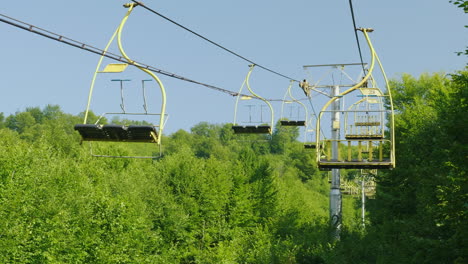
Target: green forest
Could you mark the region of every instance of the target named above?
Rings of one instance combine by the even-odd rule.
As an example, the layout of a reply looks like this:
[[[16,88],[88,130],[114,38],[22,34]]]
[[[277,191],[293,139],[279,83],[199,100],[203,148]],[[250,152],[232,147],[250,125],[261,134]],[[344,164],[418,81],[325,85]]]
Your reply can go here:
[[[72,127],[82,122],[82,115],[75,116],[63,112],[59,106],[32,107],[8,116],[0,115],[0,263],[460,263],[468,263],[468,186],[467,182],[468,128],[468,70],[451,74],[424,74],[418,77],[404,75],[391,83],[395,106],[396,168],[388,171],[381,170],[376,177],[376,193],[367,203],[365,229],[361,223],[361,200],[355,196],[343,196],[343,227],[340,240],[335,241],[330,237],[329,218],[329,174],[316,168],[315,152],[304,148],[298,138],[299,128],[277,126],[270,141],[255,135],[241,141],[232,133],[231,124],[199,123],[188,131],[180,130],[163,138],[162,157],[155,159],[120,159],[91,157],[86,142],[80,145],[80,136]],[[160,153],[155,144],[95,143],[98,152],[129,155],[146,147]],[[352,182],[358,171],[342,170],[343,179]]]

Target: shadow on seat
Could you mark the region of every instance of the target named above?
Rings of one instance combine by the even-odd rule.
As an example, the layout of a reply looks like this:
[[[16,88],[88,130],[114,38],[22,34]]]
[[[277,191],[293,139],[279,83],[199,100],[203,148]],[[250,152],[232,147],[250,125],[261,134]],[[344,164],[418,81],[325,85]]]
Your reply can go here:
[[[306,121],[295,121],[285,120],[281,120],[280,123],[283,126],[305,126]]]
[[[73,128],[79,132],[81,136],[83,141],[98,141],[121,142],[139,142],[156,143],[158,136],[156,129],[152,126],[141,126],[133,125],[129,126],[117,125],[106,125],[84,124],[78,124]]]
[[[270,126],[232,126],[232,130],[233,129],[235,134],[271,134],[271,130],[272,131]]]
[[[316,144],[304,144],[304,148],[307,149],[315,149],[316,148]]]

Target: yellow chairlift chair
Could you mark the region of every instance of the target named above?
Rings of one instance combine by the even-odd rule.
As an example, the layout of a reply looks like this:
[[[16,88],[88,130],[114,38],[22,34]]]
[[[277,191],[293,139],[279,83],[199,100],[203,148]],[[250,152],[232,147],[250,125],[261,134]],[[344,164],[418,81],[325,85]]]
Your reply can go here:
[[[250,86],[249,81],[250,76],[255,66],[254,64],[249,65],[250,69],[240,89],[236,99],[234,115],[234,120],[232,128],[235,134],[267,134],[272,135],[272,130],[274,118],[274,114],[273,109],[271,103],[264,98],[255,93]],[[247,99],[258,99],[264,102],[268,107],[270,114],[270,120],[269,124],[252,125],[252,120],[249,120],[249,122],[243,122],[249,125],[242,125],[238,123],[237,119],[239,107],[239,101]],[[242,91],[245,85],[246,86],[250,94],[246,96],[247,95],[242,95]],[[256,123],[262,123],[262,119],[261,121]]]
[[[122,31],[124,26],[133,10],[139,4],[133,3],[123,5],[128,10],[118,27],[107,44],[98,62],[91,84],[83,124],[78,124],[73,128],[81,134],[82,141],[124,142],[135,142],[154,143],[158,145],[160,151],[161,139],[167,115],[165,112],[166,104],[166,95],[164,86],[158,77],[152,72],[147,69],[140,66],[130,59],[123,49],[122,42]],[[112,79],[120,82],[121,96],[121,106],[122,112],[106,113],[102,114],[95,123],[89,125],[88,119],[92,97],[96,79],[98,74],[107,73],[114,74],[123,72],[129,64],[135,66],[142,71],[149,75],[152,79],[142,80],[143,95],[144,105],[143,103],[144,112],[131,113],[126,111],[124,103],[124,98],[123,94],[124,88],[123,82],[131,81],[127,79]],[[99,124],[106,115],[123,115],[158,116],[158,123],[149,125],[131,125]],[[159,113],[154,113],[148,112],[146,99],[145,82],[154,80],[159,85],[161,96],[161,107]],[[118,48],[122,56],[129,63],[117,63],[109,64],[100,70],[105,54],[117,35]],[[155,156],[129,156],[107,155],[96,155],[92,153],[93,156],[104,157],[141,158],[155,158]]]

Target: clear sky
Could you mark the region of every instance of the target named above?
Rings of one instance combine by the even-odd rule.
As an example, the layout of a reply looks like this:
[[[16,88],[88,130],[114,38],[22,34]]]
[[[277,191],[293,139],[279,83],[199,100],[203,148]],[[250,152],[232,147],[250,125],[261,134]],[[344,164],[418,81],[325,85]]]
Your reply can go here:
[[[257,63],[296,79],[306,78],[302,65],[360,62],[347,0],[320,1],[291,0],[249,1],[245,0],[229,1],[210,0],[198,1],[162,1],[146,0],[145,4],[187,27]],[[468,35],[464,25],[468,23],[466,14],[446,0],[395,0],[391,1],[353,0],[358,27],[371,27],[375,29],[371,36],[376,49],[390,78],[398,78],[404,72],[418,77],[423,72],[440,72],[451,73],[466,66],[466,56],[457,56],[454,52],[464,50],[468,42]],[[0,111],[8,115],[31,106],[60,105],[66,113],[77,114],[85,109],[90,82],[99,57],[19,29],[0,22],[1,83]],[[199,81],[235,91],[239,89],[248,71],[248,63],[192,35],[142,8],[137,7],[128,21],[124,34],[124,45],[129,56],[140,62]],[[42,0],[14,0],[3,4],[0,13],[97,47],[103,48],[127,10],[121,6],[126,1],[114,0],[84,1]],[[233,121],[235,98],[197,85],[162,76],[167,92],[167,112],[169,116],[166,128],[168,133],[183,129],[188,129],[198,122],[224,123]],[[118,78],[133,79],[125,88],[127,109],[142,110],[141,80],[148,78],[133,68],[122,75],[100,75],[91,107],[97,113],[120,110],[119,85],[109,79]],[[289,84],[287,79],[258,68],[252,73],[251,86],[259,94],[268,98],[281,98]],[[156,112],[160,105],[158,95],[148,92],[148,103]],[[361,35],[360,38],[364,60],[369,61],[368,50]],[[281,110],[281,103],[273,103],[277,118]],[[293,93],[300,98],[303,94],[295,84]],[[116,45],[110,51],[117,52]]]

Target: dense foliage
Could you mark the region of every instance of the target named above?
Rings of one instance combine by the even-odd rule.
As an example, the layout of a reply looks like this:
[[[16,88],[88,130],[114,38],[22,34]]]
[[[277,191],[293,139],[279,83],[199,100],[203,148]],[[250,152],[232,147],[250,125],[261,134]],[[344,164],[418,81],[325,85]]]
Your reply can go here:
[[[327,219],[328,211],[328,186],[326,174],[318,172],[314,165],[313,153],[306,151],[296,139],[298,129],[277,129],[272,140],[249,136],[240,142],[233,134],[229,125],[198,124],[189,132],[181,130],[163,139],[164,145],[163,157],[153,160],[96,158],[89,154],[87,144],[80,145],[79,134],[73,130],[74,124],[80,123],[81,118],[63,113],[58,106],[48,106],[43,109],[34,107],[7,117],[0,117],[0,263],[323,263],[323,253],[328,247]],[[150,144],[135,148],[133,143],[100,143],[93,149],[109,154],[128,155],[145,148],[157,148]],[[353,211],[353,202],[348,201],[349,212]]]
[[[380,183],[381,190],[380,194],[381,198],[376,200],[376,214],[373,220],[383,228],[382,235],[388,235],[390,230],[400,230],[388,239],[393,243],[384,246],[391,250],[394,259],[416,263],[466,263],[468,259],[468,217],[467,213],[468,197],[468,179],[466,174],[468,167],[468,72],[463,72],[447,78],[439,74],[421,76],[418,80],[406,75],[396,87],[396,106],[401,112],[396,119],[399,155],[398,168],[382,177]],[[406,235],[401,237],[401,232]]]
[[[455,5],[459,8],[463,9],[464,13],[467,14],[468,14],[468,1],[466,0],[449,0],[449,2],[454,4]],[[464,51],[456,52],[458,56],[463,55],[468,56],[468,46],[467,48],[466,46]],[[465,25],[465,28],[468,28],[468,25]]]
[[[417,79],[408,75],[403,75],[401,80],[392,82],[395,106],[397,111],[396,120],[396,134],[397,168],[391,171],[380,171],[377,180],[377,194],[376,199],[371,200],[369,210],[370,223],[365,234],[353,234],[343,240],[340,246],[343,256],[338,258],[337,263],[349,263],[350,256],[354,258],[352,263],[468,263],[468,180],[467,176],[468,162],[468,72],[464,71],[453,75],[433,74],[424,74]],[[349,248],[354,248],[354,253],[349,255]]]
[[[79,135],[73,129],[74,124],[80,123],[81,117],[63,113],[58,106],[34,107],[7,117],[0,115],[0,263],[464,263],[468,261],[467,177],[468,71],[448,76],[439,74],[423,75],[418,79],[407,75],[392,83],[396,110],[397,168],[392,171],[379,171],[376,198],[369,201],[366,230],[360,226],[358,198],[344,197],[344,228],[340,241],[331,242],[328,224],[328,199],[329,187],[327,173],[317,171],[313,152],[305,150],[297,139],[298,129],[277,126],[271,140],[258,136],[239,138],[233,134],[229,125],[216,125],[203,122],[193,127],[190,132],[181,130],[163,138],[163,156],[155,160],[95,158],[90,155],[87,144],[80,145]],[[159,151],[150,144],[103,143],[95,145],[95,150],[109,154],[129,155],[142,150]],[[355,172],[343,171],[343,176],[351,178]]]

